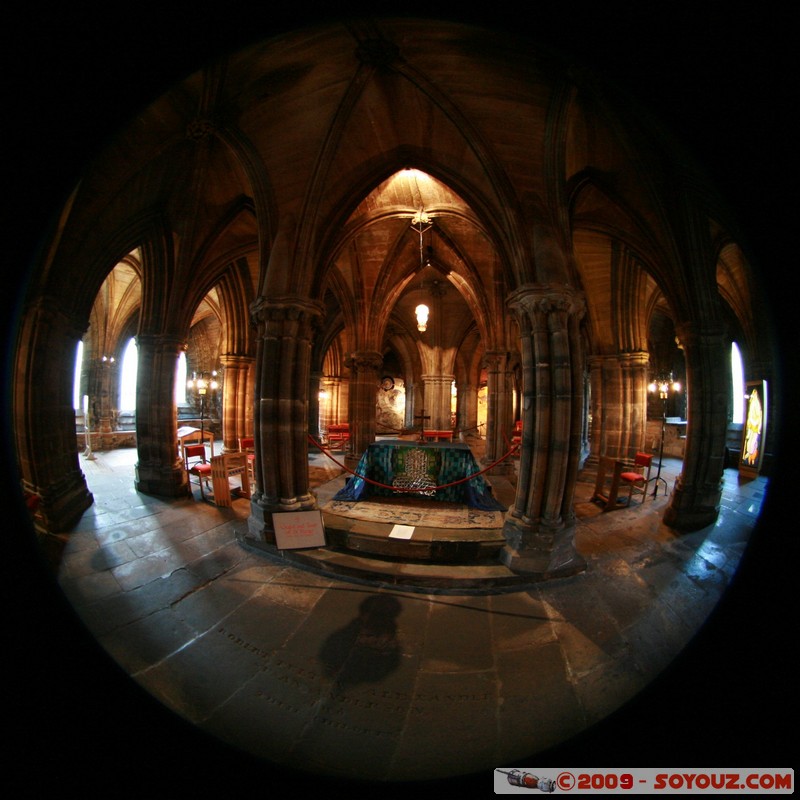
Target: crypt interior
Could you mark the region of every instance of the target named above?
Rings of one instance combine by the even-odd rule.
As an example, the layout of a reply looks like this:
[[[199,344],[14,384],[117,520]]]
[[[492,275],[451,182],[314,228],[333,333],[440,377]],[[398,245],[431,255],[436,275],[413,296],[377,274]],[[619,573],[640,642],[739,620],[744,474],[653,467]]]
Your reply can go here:
[[[220,58],[173,86],[131,120],[87,169],[49,231],[24,297],[12,367],[15,456],[33,530],[65,586],[77,586],[69,557],[92,515],[114,508],[93,478],[104,458],[131,459],[121,492],[164,507],[181,531],[181,515],[221,513],[248,568],[375,588],[384,600],[400,592],[499,599],[551,585],[570,595],[596,566],[577,536],[589,510],[599,525],[648,518],[649,536],[683,542],[719,524],[726,488],[736,475],[767,484],[780,431],[779,378],[770,316],[735,221],[702,172],[650,118],[595,75],[547,51],[479,26],[409,17],[329,24],[287,32]],[[488,547],[462,529],[430,534],[434,544],[415,550],[416,539],[368,531],[370,522],[323,513],[328,478],[350,488],[371,446],[391,441],[427,452],[463,447],[502,508]],[[188,470],[182,445],[188,431],[218,462],[247,448],[248,482],[217,505],[209,482]],[[278,521],[310,512],[322,520],[325,544],[294,550],[279,541]],[[653,467],[637,497],[614,484],[612,498],[596,481],[601,467],[617,478],[641,452]],[[767,424],[752,450],[744,413],[758,401]],[[470,763],[500,764],[520,753],[504,740]],[[442,774],[431,767],[420,778],[466,771],[463,760],[444,761]],[[169,688],[143,680],[149,691],[180,708]],[[580,723],[551,735],[547,745],[573,734]],[[341,774],[318,754],[320,774]],[[387,776],[417,778],[407,766]],[[220,737],[242,744],[223,724]],[[419,504],[438,507],[429,490]]]

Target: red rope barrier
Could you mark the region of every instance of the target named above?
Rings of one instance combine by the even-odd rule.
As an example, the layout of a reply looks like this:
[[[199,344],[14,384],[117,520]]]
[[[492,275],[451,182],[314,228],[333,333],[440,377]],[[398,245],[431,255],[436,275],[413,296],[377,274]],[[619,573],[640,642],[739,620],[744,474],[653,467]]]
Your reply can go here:
[[[368,478],[351,470],[332,456],[309,434],[307,438],[313,445],[317,447],[329,458],[344,470],[354,476],[359,478],[372,485],[398,492],[429,492],[438,490],[461,484],[481,475],[490,470],[511,456],[520,446],[515,444],[505,455],[478,472],[461,479],[446,484],[433,487],[416,488],[410,487],[397,487],[381,483]]]

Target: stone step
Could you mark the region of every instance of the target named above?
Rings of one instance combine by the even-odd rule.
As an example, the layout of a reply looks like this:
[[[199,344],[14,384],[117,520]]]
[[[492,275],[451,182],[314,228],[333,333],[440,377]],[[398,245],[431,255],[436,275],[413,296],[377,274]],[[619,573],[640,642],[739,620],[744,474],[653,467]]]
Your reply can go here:
[[[324,575],[376,584],[437,593],[452,591],[473,593],[491,591],[516,590],[530,581],[514,573],[497,560],[474,561],[470,563],[431,563],[339,550],[330,546],[298,550],[278,550],[272,546],[245,537],[240,539],[244,545],[266,553],[270,556]]]
[[[393,535],[395,528],[394,524],[363,520],[358,520],[323,512],[323,519],[326,535],[326,544],[333,549],[412,561],[458,564],[468,564],[495,559],[505,544],[502,528],[475,528],[451,529],[438,527],[414,526],[411,538],[403,538]]]

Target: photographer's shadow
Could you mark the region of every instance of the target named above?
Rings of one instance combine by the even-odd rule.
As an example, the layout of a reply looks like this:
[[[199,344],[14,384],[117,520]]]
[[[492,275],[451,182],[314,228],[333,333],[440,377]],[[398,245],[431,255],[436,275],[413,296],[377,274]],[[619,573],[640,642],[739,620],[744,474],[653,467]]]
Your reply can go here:
[[[400,645],[397,639],[396,619],[401,609],[400,601],[391,595],[370,595],[359,605],[359,616],[343,628],[330,635],[323,644],[319,656],[325,675],[340,685],[354,685],[378,681],[396,669],[400,658]]]

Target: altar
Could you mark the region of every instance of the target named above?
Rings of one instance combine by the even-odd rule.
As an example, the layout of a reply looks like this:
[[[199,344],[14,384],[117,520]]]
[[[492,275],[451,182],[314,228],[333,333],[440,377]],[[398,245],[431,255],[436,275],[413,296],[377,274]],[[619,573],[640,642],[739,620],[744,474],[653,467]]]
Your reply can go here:
[[[480,473],[480,469],[468,445],[458,442],[414,442],[403,440],[383,440],[370,445],[361,457],[354,475],[335,496],[335,500],[359,501],[374,497],[394,497],[425,498],[438,501],[459,503],[482,510],[505,511],[505,507],[493,497],[491,487]]]

